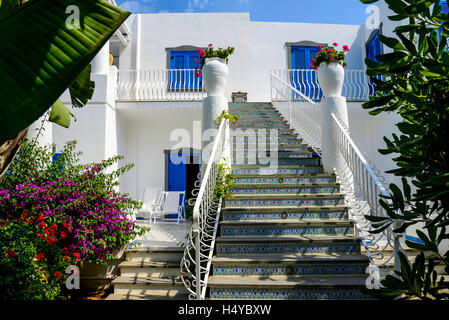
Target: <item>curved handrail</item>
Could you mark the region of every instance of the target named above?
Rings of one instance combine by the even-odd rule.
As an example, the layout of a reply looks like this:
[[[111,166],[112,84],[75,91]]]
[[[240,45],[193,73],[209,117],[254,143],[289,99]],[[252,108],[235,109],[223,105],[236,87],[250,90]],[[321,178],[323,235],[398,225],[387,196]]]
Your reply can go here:
[[[229,124],[229,120],[221,121],[221,122],[214,140],[212,148],[208,158],[203,160],[207,161],[207,165],[202,176],[202,180],[193,210],[193,221],[191,231],[188,238],[181,263],[181,278],[186,288],[189,292],[189,298],[201,300],[205,298],[208,280],[218,227],[218,223],[221,210],[222,199],[217,197],[215,193],[215,188],[219,174],[219,167],[222,160],[227,141],[226,136],[226,130]]]

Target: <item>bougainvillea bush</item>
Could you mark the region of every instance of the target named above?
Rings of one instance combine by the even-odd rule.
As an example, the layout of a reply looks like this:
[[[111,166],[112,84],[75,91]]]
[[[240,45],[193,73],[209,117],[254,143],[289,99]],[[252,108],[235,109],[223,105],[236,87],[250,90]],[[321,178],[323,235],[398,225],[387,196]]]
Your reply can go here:
[[[64,283],[65,269],[68,265],[76,264],[82,266],[85,262],[105,264],[114,257],[114,252],[147,230],[138,226],[128,218],[127,214],[140,207],[140,203],[133,200],[128,196],[115,191],[114,187],[118,184],[117,177],[130,169],[132,164],[116,170],[109,169],[123,157],[117,156],[101,162],[87,165],[79,165],[79,152],[75,152],[76,142],[68,143],[57,160],[53,161],[54,154],[50,150],[50,146],[42,147],[27,141],[22,148],[21,153],[13,162],[9,173],[0,184],[0,288],[2,298],[19,299],[51,299],[59,295],[61,284]],[[18,295],[4,296],[4,292],[18,292]],[[38,289],[44,285],[50,292]]]

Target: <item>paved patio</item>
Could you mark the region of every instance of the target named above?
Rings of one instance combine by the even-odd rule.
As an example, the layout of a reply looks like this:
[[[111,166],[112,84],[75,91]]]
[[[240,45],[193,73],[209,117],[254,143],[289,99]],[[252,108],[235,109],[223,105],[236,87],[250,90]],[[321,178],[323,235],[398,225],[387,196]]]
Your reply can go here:
[[[191,226],[191,221],[179,222],[179,224],[173,223],[162,222],[158,222],[151,224],[145,220],[137,220],[137,224],[148,227],[152,229],[142,236],[137,238],[137,242],[142,243],[142,246],[155,247],[177,247],[181,246],[180,242],[181,243],[185,244],[186,240],[186,235],[190,232]]]

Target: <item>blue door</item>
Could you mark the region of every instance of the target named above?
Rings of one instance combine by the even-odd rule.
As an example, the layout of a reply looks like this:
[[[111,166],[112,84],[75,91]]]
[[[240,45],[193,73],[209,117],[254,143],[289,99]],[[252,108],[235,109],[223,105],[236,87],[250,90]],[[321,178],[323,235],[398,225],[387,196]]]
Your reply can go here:
[[[292,76],[292,85],[301,92],[308,97],[315,100],[318,100],[322,98],[322,92],[319,85],[315,71],[310,68],[312,62],[312,58],[315,58],[317,54],[321,49],[317,47],[301,47],[291,47],[291,53],[292,69],[294,69]],[[294,94],[294,99],[302,100],[297,94],[296,94]]]
[[[170,58],[170,89],[174,90],[193,89],[202,89],[202,76],[196,78],[194,69],[197,64],[196,61],[200,61],[200,56],[197,52],[193,51],[172,51]],[[190,69],[190,71],[185,71],[186,69]]]
[[[169,156],[168,165],[168,182],[167,191],[186,191],[186,154],[181,155],[177,155],[173,157]]]

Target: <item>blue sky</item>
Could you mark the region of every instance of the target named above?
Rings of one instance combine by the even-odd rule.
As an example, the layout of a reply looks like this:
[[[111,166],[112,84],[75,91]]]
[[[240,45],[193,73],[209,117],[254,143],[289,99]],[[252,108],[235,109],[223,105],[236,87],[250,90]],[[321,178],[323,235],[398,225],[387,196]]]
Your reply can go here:
[[[116,0],[118,5],[134,13],[188,12],[250,12],[251,20],[256,21],[299,22],[324,23],[347,24],[363,24],[368,16],[365,12],[366,5],[362,4],[359,0]]]

